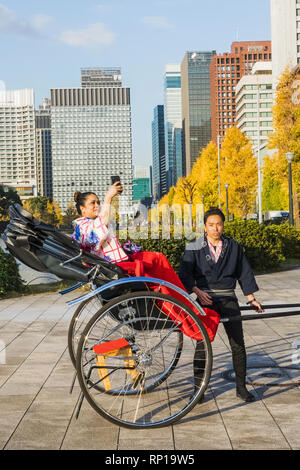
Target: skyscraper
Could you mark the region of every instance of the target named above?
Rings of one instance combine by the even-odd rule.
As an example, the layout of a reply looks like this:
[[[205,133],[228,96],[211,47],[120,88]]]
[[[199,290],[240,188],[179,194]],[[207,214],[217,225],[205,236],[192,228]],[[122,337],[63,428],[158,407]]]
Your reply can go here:
[[[119,199],[119,212],[125,214],[132,205],[132,154],[131,121],[130,88],[120,86],[112,87],[100,87],[101,81],[97,82],[97,86],[87,87],[88,80],[83,88],[51,89],[52,158],[53,172],[53,195],[64,211],[72,200],[75,191],[94,191],[102,201],[111,182],[111,175],[120,175],[124,190]],[[84,69],[84,77],[92,77],[94,72],[88,73],[88,69]]]
[[[300,0],[271,0],[271,30],[273,66],[273,81],[275,86],[278,81],[280,76],[288,65],[291,68],[295,67],[300,61]]]
[[[154,109],[154,117],[152,123],[152,160],[153,182],[153,195],[154,201],[158,201],[163,195],[167,193],[166,169],[165,152],[165,141],[164,118],[164,105],[157,105]]]
[[[36,154],[35,124],[34,93],[33,89],[26,89],[22,90],[0,91],[0,184],[10,186],[16,190],[21,198],[32,197],[37,195]]]
[[[181,77],[180,64],[167,64],[165,70],[164,82],[165,84],[164,88],[165,96],[164,112],[165,118],[165,142],[166,164],[167,181],[168,189],[172,186],[176,184],[178,177],[182,176],[182,163],[177,152],[177,159],[174,152],[179,145],[178,139],[181,139],[181,128],[182,130],[181,121],[182,120],[181,113]],[[174,148],[175,144],[174,139],[175,136],[174,129],[175,124],[177,128],[176,136],[177,142],[176,141],[177,147]],[[180,123],[180,127],[178,127],[178,123]]]
[[[211,110],[212,122],[212,139],[217,145],[218,136],[223,137],[227,129],[235,125],[236,111],[235,93],[237,84],[244,75],[250,74],[255,63],[259,61],[271,61],[272,57],[271,52],[271,41],[253,41],[251,42],[236,42],[232,43],[230,53],[219,54],[214,56],[211,62]]]
[[[35,112],[36,140],[37,171],[37,185],[38,195],[45,196],[51,199],[53,198],[52,181],[52,157],[51,134],[51,117],[50,100],[44,98],[43,105],[38,108]]]
[[[257,152],[259,146],[260,153],[266,147],[269,135],[273,133],[272,109],[273,103],[272,68],[272,62],[257,62],[252,69],[252,73],[243,77],[239,82],[236,88],[236,125],[245,135],[251,139],[253,143],[254,151]]]
[[[203,148],[208,144],[211,139],[211,115],[210,92],[210,64],[212,59],[216,52],[214,51],[204,52],[196,51],[194,52],[186,52],[183,60],[181,64],[182,111],[183,135],[184,142],[183,146],[186,175],[190,174],[193,166]]]

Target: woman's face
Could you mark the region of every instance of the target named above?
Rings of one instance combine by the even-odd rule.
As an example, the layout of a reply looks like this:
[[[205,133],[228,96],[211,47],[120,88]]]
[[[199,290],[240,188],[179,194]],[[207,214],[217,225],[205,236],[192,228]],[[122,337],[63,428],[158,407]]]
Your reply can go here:
[[[220,240],[222,234],[224,229],[224,224],[222,218],[218,215],[212,215],[207,218],[207,220],[205,225],[205,229],[208,238],[214,241],[216,241]]]
[[[82,216],[94,219],[97,217],[99,211],[100,203],[100,202],[98,198],[95,194],[92,194],[86,197],[85,201],[84,206],[80,206]]]

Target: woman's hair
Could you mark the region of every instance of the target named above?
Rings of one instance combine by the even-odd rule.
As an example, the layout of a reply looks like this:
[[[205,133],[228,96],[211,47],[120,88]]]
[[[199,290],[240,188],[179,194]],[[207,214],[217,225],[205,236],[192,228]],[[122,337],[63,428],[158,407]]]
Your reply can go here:
[[[76,209],[79,215],[81,215],[81,212],[80,207],[85,205],[85,202],[88,196],[96,194],[92,192],[86,192],[80,193],[82,192],[78,191],[74,193],[74,198]]]
[[[220,216],[223,222],[225,221],[225,217],[223,213],[219,208],[215,207],[211,207],[208,211],[205,212],[204,217],[204,223],[205,225],[209,216],[216,215]]]

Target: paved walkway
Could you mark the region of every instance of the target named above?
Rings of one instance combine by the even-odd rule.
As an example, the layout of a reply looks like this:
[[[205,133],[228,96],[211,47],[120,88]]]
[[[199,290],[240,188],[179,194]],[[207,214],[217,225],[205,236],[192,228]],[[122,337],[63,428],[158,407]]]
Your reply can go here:
[[[167,449],[174,450],[189,449],[300,449],[300,370],[295,370],[297,359],[296,341],[300,342],[300,316],[244,322],[245,339],[248,355],[248,372],[249,388],[257,395],[257,401],[248,405],[236,400],[231,371],[232,365],[228,342],[222,325],[213,344],[214,360],[213,373],[203,404],[197,406],[176,425],[162,430],[141,430],[133,431],[118,427],[103,420],[85,401],[78,421],[73,416],[79,392],[78,385],[71,396],[68,391],[74,373],[67,351],[67,329],[74,310],[66,305],[66,301],[78,295],[73,293],[63,297],[56,294],[42,295],[0,301],[0,449],[81,449],[132,450],[145,449],[154,450]],[[265,303],[300,302],[300,269],[280,273],[256,276],[261,289],[259,299]],[[238,290],[241,303],[246,300]]]

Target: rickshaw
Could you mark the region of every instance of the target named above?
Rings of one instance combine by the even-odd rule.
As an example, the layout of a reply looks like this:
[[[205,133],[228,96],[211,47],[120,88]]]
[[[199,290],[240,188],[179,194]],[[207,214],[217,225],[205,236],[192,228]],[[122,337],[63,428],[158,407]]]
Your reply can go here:
[[[155,428],[172,425],[192,410],[195,405],[201,401],[210,379],[213,359],[211,341],[203,322],[206,313],[194,298],[186,292],[170,283],[162,280],[143,276],[139,265],[132,262],[130,277],[118,266],[96,256],[82,251],[77,243],[54,227],[37,220],[18,203],[9,207],[10,221],[2,237],[9,252],[24,264],[40,272],[49,272],[65,280],[76,281],[76,284],[60,292],[62,296],[84,286],[88,290],[76,298],[67,302],[71,306],[77,306],[68,329],[68,347],[71,361],[75,370],[71,391],[77,377],[80,387],[76,417],[78,417],[84,398],[98,414],[116,425],[131,428]],[[269,317],[273,314],[259,314],[260,318]],[[258,315],[248,315],[246,319],[258,318]],[[300,312],[288,312],[289,316]],[[165,294],[166,289],[174,295]]]

